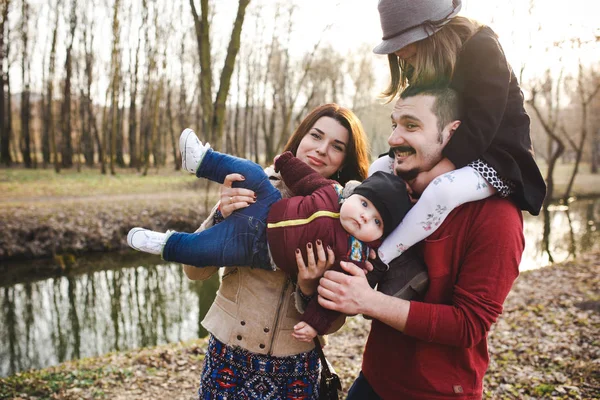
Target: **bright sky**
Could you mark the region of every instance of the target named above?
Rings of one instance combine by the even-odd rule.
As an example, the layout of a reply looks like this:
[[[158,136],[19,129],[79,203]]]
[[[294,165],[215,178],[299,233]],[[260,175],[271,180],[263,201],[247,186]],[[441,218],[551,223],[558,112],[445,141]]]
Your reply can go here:
[[[464,0],[460,15],[473,18],[492,27],[500,37],[500,41],[510,63],[518,76],[521,66],[525,63],[524,80],[540,75],[548,68],[557,74],[563,64],[568,71],[575,72],[579,56],[585,64],[600,63],[600,41],[590,50],[589,46],[586,51],[575,51],[564,48],[559,49],[554,45],[569,38],[579,38],[584,41],[593,41],[596,36],[600,36],[600,1],[590,0],[571,0],[567,2],[556,0]],[[292,43],[296,55],[310,50],[323,34],[325,27],[331,25],[323,37],[323,42],[333,44],[334,48],[343,53],[356,51],[363,46],[370,49],[379,43],[381,36],[379,16],[377,9],[378,0],[295,0],[297,4],[295,30]],[[388,77],[386,56],[372,55],[377,71],[376,75],[380,81],[377,86],[379,91],[386,85]],[[219,0],[219,6],[234,11],[236,0]],[[262,4],[273,5],[275,0],[252,0],[252,5]],[[228,1],[232,5],[225,6]]]
[[[463,5],[460,15],[470,17],[489,25],[499,34],[501,43],[513,68],[518,71],[523,63],[526,63],[526,74],[536,75],[542,72],[548,67],[557,68],[559,55],[552,49],[555,43],[570,38],[580,38],[584,40],[594,40],[595,36],[600,36],[600,2],[593,0],[571,0],[567,2],[556,0],[536,0],[529,15],[530,0],[463,0]],[[349,49],[361,42],[369,43],[373,47],[378,44],[381,37],[381,31],[377,9],[378,0],[302,0],[298,15],[308,23],[303,35],[310,39],[303,42],[315,43],[321,30],[308,27],[322,27],[329,23],[335,24],[327,35],[327,39],[342,49]],[[596,51],[580,52],[586,64],[600,61],[600,52],[596,46]],[[578,56],[574,52],[562,51],[563,57],[568,69],[576,65]]]
[[[553,48],[554,43],[570,37],[578,37],[584,40],[593,40],[595,35],[600,36],[600,1],[594,0],[536,0],[530,16],[529,9],[531,0],[463,0],[461,15],[472,17],[491,26],[499,35],[508,59],[516,72],[525,63],[525,78],[540,74],[549,67],[558,72],[561,64],[559,60],[561,55],[569,70],[574,71],[579,56],[588,64],[600,60],[599,42],[593,50],[576,52],[565,50],[559,52]],[[331,43],[339,52],[355,52],[362,48],[372,49],[381,39],[381,31],[377,9],[378,0],[287,0],[284,4],[295,3],[297,7],[292,42],[292,53],[298,55],[311,50],[314,45],[322,36],[325,43]],[[32,80],[40,82],[42,62],[39,55],[48,53],[49,23],[47,15],[49,2],[45,0],[29,0],[45,15],[32,21],[32,29],[38,29],[32,65],[34,69]],[[193,39],[193,23],[191,19],[188,0],[159,0],[166,14],[177,24],[170,30],[172,34],[170,43],[177,43],[184,30],[190,34],[189,39]],[[215,45],[224,49],[227,44],[224,39],[230,32],[232,20],[237,10],[237,0],[213,0],[216,14],[213,24]],[[110,14],[103,5],[94,15],[96,26],[99,31],[96,35],[96,47],[101,59],[108,66],[112,41]],[[262,6],[261,24],[272,24],[274,0],[251,0],[248,13],[254,12]],[[376,65],[378,78],[382,81],[377,85],[380,90],[387,82],[386,57],[373,55],[368,49]],[[57,62],[58,73],[62,74],[66,28],[63,22]],[[20,87],[20,62],[14,62],[10,79],[17,93]],[[127,12],[140,15],[141,0],[126,0]],[[137,26],[132,27],[129,33],[124,14],[122,23],[125,37],[135,42]],[[252,37],[254,28],[252,19],[247,18],[243,33],[244,37]],[[16,31],[20,7],[13,6],[13,35]],[[169,50],[175,55],[179,46],[171,45]],[[179,19],[179,4],[183,4],[183,16]],[[11,49],[15,56],[21,41]],[[97,0],[101,4],[111,4],[112,0]],[[65,23],[69,13],[64,11],[62,17]],[[196,51],[195,43],[189,50]],[[332,26],[323,34],[327,25]]]

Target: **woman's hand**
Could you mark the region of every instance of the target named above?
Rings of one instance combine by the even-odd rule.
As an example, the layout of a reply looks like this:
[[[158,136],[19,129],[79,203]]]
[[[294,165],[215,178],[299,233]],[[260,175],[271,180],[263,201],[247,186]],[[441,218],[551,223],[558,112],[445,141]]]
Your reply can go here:
[[[240,188],[232,188],[233,181],[241,181],[245,180],[244,176],[240,174],[234,173],[226,176],[221,188],[220,209],[222,215],[225,219],[235,211],[247,207],[256,201],[256,197],[254,192],[248,189]]]
[[[309,297],[315,294],[319,283],[319,279],[333,264],[335,260],[335,256],[333,250],[328,246],[326,252],[320,239],[315,242],[317,259],[315,259],[315,252],[312,243],[307,243],[306,247],[307,251],[308,264],[306,264],[302,256],[300,249],[296,249],[296,258],[298,269],[298,285],[301,291],[304,295]]]

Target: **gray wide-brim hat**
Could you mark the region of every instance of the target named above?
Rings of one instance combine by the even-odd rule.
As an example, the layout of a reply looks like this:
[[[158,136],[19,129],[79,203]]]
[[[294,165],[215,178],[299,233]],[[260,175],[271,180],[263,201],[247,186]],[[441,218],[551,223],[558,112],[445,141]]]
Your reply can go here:
[[[431,36],[458,14],[462,5],[462,0],[380,0],[378,6],[383,34],[382,42],[372,50],[377,54],[391,54],[410,44]]]

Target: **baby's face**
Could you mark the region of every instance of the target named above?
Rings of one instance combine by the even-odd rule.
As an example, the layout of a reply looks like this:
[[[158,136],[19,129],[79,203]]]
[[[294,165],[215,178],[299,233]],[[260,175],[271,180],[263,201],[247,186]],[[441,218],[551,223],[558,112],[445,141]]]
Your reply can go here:
[[[363,196],[358,194],[353,194],[345,200],[340,209],[340,221],[344,230],[356,238],[364,242],[370,242],[382,238],[384,226],[383,221],[379,212],[375,207],[370,200]]]

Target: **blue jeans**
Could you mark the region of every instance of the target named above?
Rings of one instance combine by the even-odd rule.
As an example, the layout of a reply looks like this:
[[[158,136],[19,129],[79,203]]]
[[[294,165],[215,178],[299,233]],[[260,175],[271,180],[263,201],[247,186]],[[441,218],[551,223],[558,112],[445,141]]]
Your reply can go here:
[[[197,177],[203,177],[219,183],[223,183],[225,176],[231,173],[240,173],[245,177],[244,181],[234,183],[234,187],[244,187],[255,192],[258,201],[248,207],[238,210],[222,222],[201,232],[193,233],[182,233],[176,232],[170,235],[164,247],[162,255],[164,260],[202,267],[211,266],[249,266],[267,269],[272,269],[268,251],[266,233],[266,221],[271,205],[281,199],[281,193],[273,187],[268,177],[260,166],[250,161],[214,151],[210,148],[205,155],[196,173]]]
[[[359,375],[350,388],[346,400],[381,400],[381,397],[377,395],[369,383],[366,379],[361,371]]]

